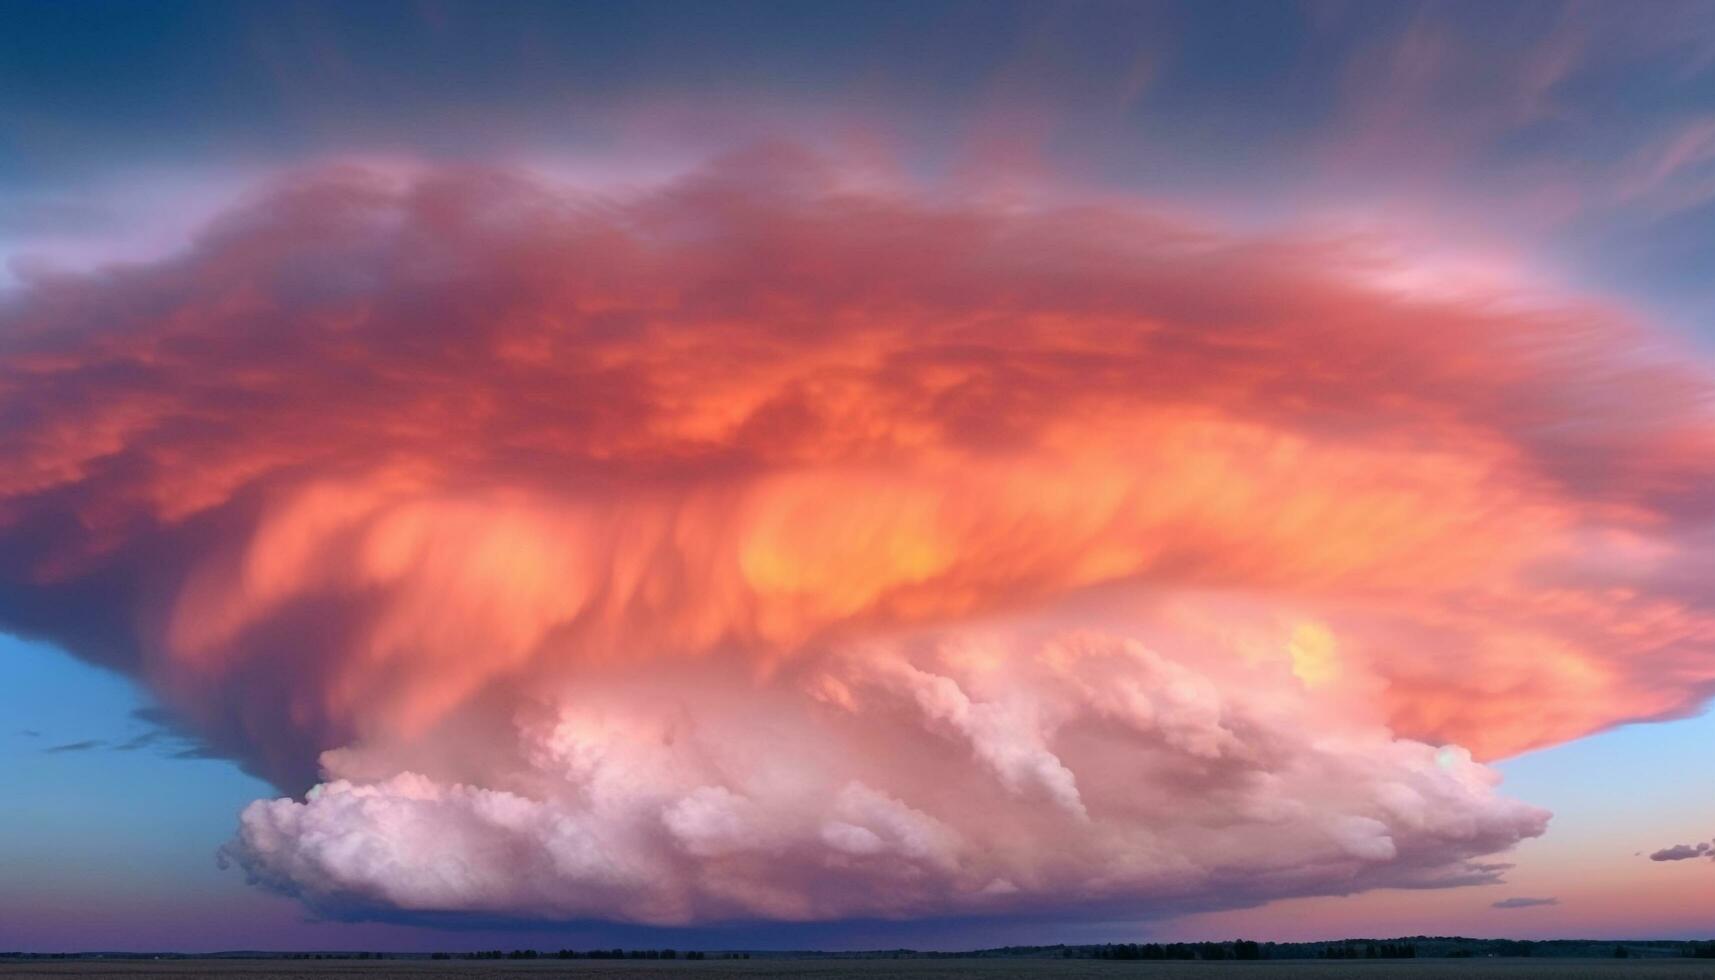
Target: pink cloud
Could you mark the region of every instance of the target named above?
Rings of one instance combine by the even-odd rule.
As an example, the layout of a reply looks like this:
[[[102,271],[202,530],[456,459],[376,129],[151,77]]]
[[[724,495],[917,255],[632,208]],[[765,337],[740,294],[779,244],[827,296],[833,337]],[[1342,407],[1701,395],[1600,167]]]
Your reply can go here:
[[[1715,467],[1707,372],[1613,310],[1573,300],[1525,308],[1497,294],[1409,295],[1382,287],[1363,243],[1235,238],[1111,203],[1050,208],[936,200],[776,148],[635,193],[580,193],[504,172],[325,168],[303,174],[220,219],[181,257],[83,275],[45,276],[6,301],[0,383],[0,619],[138,676],[210,744],[307,799],[255,803],[227,853],[259,879],[343,914],[386,908],[680,921],[1018,911],[1077,903],[1114,909],[1193,908],[1375,887],[1493,880],[1466,862],[1542,831],[1545,813],[1500,797],[1481,762],[1628,721],[1688,713],[1715,691],[1714,625],[1696,571]]]
[[[286,799],[253,803],[226,854],[262,882],[296,893],[330,914],[380,906],[411,912],[446,910],[669,923],[746,918],[801,920],[1080,909],[1193,908],[1258,902],[1283,895],[1492,880],[1495,872],[1466,867],[1466,855],[1499,849],[1543,829],[1547,813],[1494,795],[1492,774],[1466,756],[1395,738],[1378,724],[1327,724],[1328,702],[1305,695],[1277,665],[1212,680],[1133,643],[1094,633],[1060,637],[1040,647],[977,634],[917,647],[871,646],[794,665],[764,682],[704,663],[647,680],[624,668],[584,673],[576,689],[541,690],[510,732],[468,726],[324,755],[329,780],[302,803]]]

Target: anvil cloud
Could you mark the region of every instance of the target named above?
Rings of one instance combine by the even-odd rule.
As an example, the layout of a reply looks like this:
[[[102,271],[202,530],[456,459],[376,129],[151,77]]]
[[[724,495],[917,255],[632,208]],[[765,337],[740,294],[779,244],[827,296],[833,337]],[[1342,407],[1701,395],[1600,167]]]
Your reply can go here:
[[[1486,761],[1635,720],[1683,715],[1715,693],[1715,623],[1698,554],[1715,502],[1715,433],[1707,371],[1617,310],[1586,300],[1400,289],[1398,264],[1365,240],[1230,234],[1119,202],[945,201],[779,149],[734,157],[663,185],[606,193],[499,170],[322,167],[274,184],[217,221],[183,255],[80,275],[36,273],[0,311],[0,622],[142,678],[186,728],[296,797],[253,803],[224,853],[258,880],[338,916],[449,912],[650,922],[1203,908],[1388,885],[1425,887],[1494,880],[1503,865],[1475,861],[1543,831],[1547,813],[1499,795]]]

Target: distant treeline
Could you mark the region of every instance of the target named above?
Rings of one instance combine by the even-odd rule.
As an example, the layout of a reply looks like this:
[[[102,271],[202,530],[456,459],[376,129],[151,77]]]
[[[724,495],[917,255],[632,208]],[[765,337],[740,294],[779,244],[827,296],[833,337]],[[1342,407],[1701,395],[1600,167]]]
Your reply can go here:
[[[1281,944],[1240,939],[1223,942],[1127,943],[1004,947],[956,952],[921,951],[908,949],[843,952],[813,951],[694,951],[610,948],[546,951],[527,949],[421,953],[350,952],[290,953],[247,951],[204,954],[112,952],[52,953],[0,952],[0,960],[89,959],[196,959],[369,960],[373,959],[498,960],[570,959],[639,960],[787,959],[794,958],[844,959],[1055,958],[1115,960],[1236,960],[1456,958],[1483,957],[1634,958],[1692,957],[1715,960],[1715,940],[1648,940],[1642,941],[1584,940],[1518,940],[1417,936],[1389,939],[1349,939]]]
[[[1260,943],[1246,940],[1236,940],[1230,943],[1211,942],[1155,944],[1110,944],[1094,947],[1066,947],[1061,955],[1066,958],[1088,958],[1114,960],[1259,960],[1266,957]]]
[[[1167,943],[1118,943],[1083,945],[1020,946],[957,952],[898,950],[833,953],[820,951],[764,952],[755,954],[769,959],[790,957],[938,959],[951,958],[1060,958],[1135,961],[1236,961],[1282,959],[1409,959],[1423,957],[1689,957],[1715,958],[1715,942],[1651,941],[1616,943],[1609,941],[1566,940],[1544,941],[1471,939],[1459,937],[1411,937],[1387,940],[1357,939],[1304,943],[1276,943],[1239,939],[1222,942]],[[682,952],[674,950],[615,949],[545,952],[525,950],[433,954],[435,959],[687,959],[750,959],[752,952]]]
[[[463,959],[490,960],[576,959],[659,960],[749,959],[751,954],[730,952],[710,954],[702,951],[679,951],[675,949],[633,949],[614,948],[579,951],[564,948],[554,952],[542,952],[532,949],[506,951],[498,950],[457,953],[436,952],[429,957],[436,960]]]
[[[1087,958],[1111,960],[1238,960],[1242,961],[1278,958],[1305,958],[1304,951],[1296,945],[1278,947],[1274,944],[1241,939],[1228,942],[1113,944],[1063,947],[1061,955],[1065,958]],[[1416,945],[1408,942],[1365,942],[1347,941],[1323,946],[1312,954],[1316,958],[1339,959],[1416,958]]]
[[[1225,942],[1119,944],[1043,947],[1015,947],[978,951],[971,955],[1029,956],[1058,955],[1068,958],[1135,960],[1373,959],[1505,957],[1614,958],[1657,958],[1680,957],[1715,958],[1715,941],[1642,941],[1548,940],[1543,941],[1420,936],[1391,939],[1354,939],[1298,943],[1260,943],[1244,939]]]

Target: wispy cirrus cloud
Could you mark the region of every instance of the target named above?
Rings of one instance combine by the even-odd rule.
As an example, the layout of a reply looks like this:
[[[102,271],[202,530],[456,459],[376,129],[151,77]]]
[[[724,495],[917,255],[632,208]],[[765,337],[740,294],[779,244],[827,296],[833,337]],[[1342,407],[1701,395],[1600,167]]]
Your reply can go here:
[[[1537,907],[1553,906],[1559,904],[1558,899],[1553,897],[1515,897],[1497,901],[1491,904],[1492,908],[1504,910]]]

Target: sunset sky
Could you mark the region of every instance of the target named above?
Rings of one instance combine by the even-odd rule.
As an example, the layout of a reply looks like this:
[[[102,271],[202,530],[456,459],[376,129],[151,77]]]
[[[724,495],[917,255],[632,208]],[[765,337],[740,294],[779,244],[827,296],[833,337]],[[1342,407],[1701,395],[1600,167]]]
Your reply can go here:
[[[1715,936],[1715,407],[1715,3],[1529,3],[166,3],[0,0],[0,949],[947,948],[1023,943],[1413,935],[1678,938]]]

